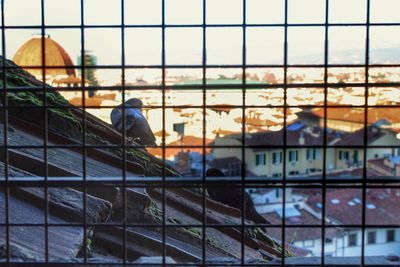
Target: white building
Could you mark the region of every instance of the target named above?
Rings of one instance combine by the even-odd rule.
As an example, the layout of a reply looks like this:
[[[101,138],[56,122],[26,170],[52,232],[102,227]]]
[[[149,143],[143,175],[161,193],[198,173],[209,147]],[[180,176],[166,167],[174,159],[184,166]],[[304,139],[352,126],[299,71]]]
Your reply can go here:
[[[325,236],[324,242],[322,242],[322,216],[323,202],[321,196],[321,189],[296,189],[286,188],[285,229],[286,242],[309,251],[308,256],[321,256],[323,245],[325,256],[342,257],[361,256],[362,244],[362,193],[361,189],[328,189],[326,193],[325,212]],[[386,189],[379,188],[366,190],[364,243],[366,256],[400,255],[400,193],[400,189]],[[249,190],[258,211],[273,224],[282,224],[283,220],[282,203],[282,189]],[[282,232],[277,228],[271,228],[268,233],[277,238],[282,238]],[[301,227],[301,225],[312,225],[317,227]],[[340,225],[353,226],[355,227],[344,227]],[[398,224],[399,227],[390,227]]]

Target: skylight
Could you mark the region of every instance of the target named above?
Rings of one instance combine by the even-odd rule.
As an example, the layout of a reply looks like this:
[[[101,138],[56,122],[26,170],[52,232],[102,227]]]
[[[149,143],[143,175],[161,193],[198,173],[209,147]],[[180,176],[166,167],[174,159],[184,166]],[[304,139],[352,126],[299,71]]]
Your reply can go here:
[[[338,199],[331,199],[330,202],[335,205],[336,205],[340,204],[340,200]]]

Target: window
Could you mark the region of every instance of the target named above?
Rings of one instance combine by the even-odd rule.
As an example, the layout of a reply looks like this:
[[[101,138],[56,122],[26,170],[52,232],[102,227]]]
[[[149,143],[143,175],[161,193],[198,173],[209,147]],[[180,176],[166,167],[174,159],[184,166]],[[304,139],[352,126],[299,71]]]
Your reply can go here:
[[[314,256],[312,263],[345,265],[348,255],[354,265],[367,265],[371,253],[389,254],[400,250],[398,201],[391,201],[400,196],[399,180],[400,130],[400,0],[28,0],[2,0],[0,4],[1,31],[0,58],[0,264],[13,265],[15,261],[28,265],[71,262],[84,265],[97,261],[101,264],[165,265],[170,261],[182,266],[263,265],[267,261],[278,266],[296,265],[306,253]],[[394,249],[369,250],[377,244]],[[215,176],[207,172],[215,168]],[[34,262],[24,262],[32,256]]]
[[[375,244],[376,242],[376,232],[374,231],[370,231],[372,232],[367,232],[367,244]]]
[[[282,163],[282,152],[273,152],[272,155],[272,162],[274,165],[278,165]]]
[[[350,152],[346,151],[339,150],[339,160],[346,161],[350,160],[349,159],[349,153]]]
[[[315,154],[314,159],[319,160],[321,159],[321,150],[319,149],[315,149]]]
[[[395,239],[395,235],[396,231],[392,229],[388,230],[386,232],[386,242],[392,242],[396,241]]]
[[[355,233],[350,233],[348,236],[348,247],[352,247],[357,246],[357,234]]]
[[[353,156],[353,162],[356,164],[358,164],[359,160],[359,151],[355,150]]]
[[[256,166],[265,165],[266,165],[266,154],[264,153],[260,154],[256,154],[256,158],[255,160],[256,162],[255,161]]]
[[[298,150],[289,150],[289,162],[294,163],[298,161]]]
[[[307,160],[313,160],[314,159],[313,154],[313,149],[307,149],[307,153],[306,151],[307,156]]]
[[[311,148],[313,149],[308,149],[306,150],[306,154],[307,160],[319,160],[320,158],[320,150],[315,148]]]

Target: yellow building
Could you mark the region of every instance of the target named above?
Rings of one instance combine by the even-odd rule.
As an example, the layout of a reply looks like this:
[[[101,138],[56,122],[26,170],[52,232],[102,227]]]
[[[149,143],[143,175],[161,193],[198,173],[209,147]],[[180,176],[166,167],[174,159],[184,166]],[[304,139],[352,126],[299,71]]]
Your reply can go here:
[[[215,148],[213,151],[214,160],[210,162],[210,166],[222,168],[227,173],[235,161],[235,166],[240,165],[238,161],[242,162],[244,153],[246,173],[249,176],[274,177],[282,177],[284,165],[283,162],[283,130],[275,132],[263,132],[245,135],[245,150],[243,154],[241,149],[242,141],[242,135],[234,135],[222,137],[217,137],[214,142],[215,146],[224,146],[222,147],[235,146],[231,148]],[[286,177],[305,176],[315,177],[322,175],[324,151],[322,147],[324,134],[322,129],[318,127],[309,127],[299,124],[295,124],[287,126],[286,138],[287,136],[286,145],[289,146],[285,151],[286,167]],[[326,156],[326,170],[327,174],[363,168],[364,150],[356,146],[363,146],[363,142],[364,130],[359,130],[353,133],[347,133],[339,135],[335,133],[327,133],[327,145],[330,147],[325,150]],[[388,146],[400,146],[400,140],[396,138],[395,133],[375,126],[369,126],[367,137],[368,139],[367,160],[400,155],[400,149],[394,149]],[[218,166],[213,165],[216,161]],[[238,176],[241,173],[236,172]]]

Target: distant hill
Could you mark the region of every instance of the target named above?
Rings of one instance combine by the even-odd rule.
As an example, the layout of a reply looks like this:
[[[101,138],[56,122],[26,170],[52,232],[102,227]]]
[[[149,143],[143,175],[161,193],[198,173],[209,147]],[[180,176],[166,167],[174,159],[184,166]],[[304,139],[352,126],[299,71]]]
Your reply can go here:
[[[370,64],[379,64],[400,63],[400,47],[395,47],[385,48],[370,50]],[[355,64],[365,64],[365,54],[364,50],[360,50],[352,49],[353,50],[348,50],[336,51],[334,54],[330,53],[329,58],[330,63],[337,64],[344,64],[348,63]],[[292,58],[292,63],[289,57],[289,64],[297,63],[312,64],[323,64],[323,54],[311,54]]]

